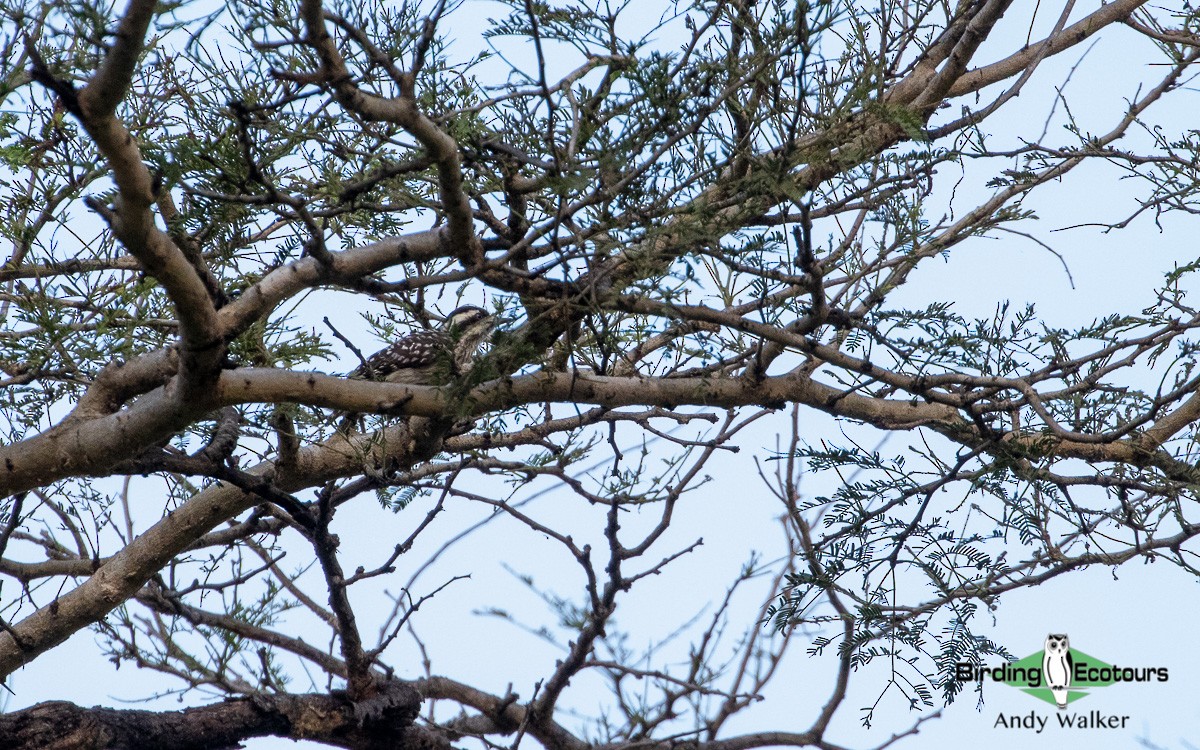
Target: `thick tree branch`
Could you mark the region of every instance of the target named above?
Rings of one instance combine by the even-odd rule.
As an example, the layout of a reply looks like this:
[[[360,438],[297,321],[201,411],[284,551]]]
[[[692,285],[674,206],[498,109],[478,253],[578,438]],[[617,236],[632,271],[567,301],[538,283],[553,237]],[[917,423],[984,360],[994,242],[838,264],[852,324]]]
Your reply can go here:
[[[159,387],[179,370],[175,351],[161,349],[125,363],[114,363],[104,368],[67,419],[49,431],[0,448],[0,492],[16,492],[55,481],[56,476],[106,474],[106,469],[179,430],[217,406],[208,391],[191,401],[174,397],[178,384]],[[323,265],[313,258],[303,258],[271,272],[218,312],[216,319],[222,338],[229,340],[271,312],[278,304],[311,287],[331,281]],[[337,258],[336,266],[355,279],[400,263],[433,259],[441,253],[437,230],[392,238],[331,255]],[[130,398],[158,388],[123,411],[116,413]]]
[[[483,259],[482,248],[474,231],[470,200],[464,188],[459,145],[417,107],[415,72],[404,73],[399,97],[387,99],[366,93],[353,83],[353,79],[334,41],[325,27],[325,14],[320,0],[303,0],[300,10],[308,35],[308,39],[321,61],[323,81],[331,86],[339,102],[346,108],[370,120],[395,123],[411,133],[425,148],[437,164],[440,203],[446,215],[448,243],[467,267],[477,266]],[[417,60],[414,68],[419,68],[423,61]]]
[[[113,657],[246,700],[161,715],[46,704],[0,720],[0,747],[227,746],[272,733],[362,749],[446,750],[458,737],[551,750],[745,750],[778,745],[831,749],[859,656],[881,638],[918,633],[966,659],[998,653],[988,641],[937,637],[939,617],[967,635],[974,604],[1084,567],[1163,559],[1196,576],[1194,504],[1200,316],[1183,297],[1199,265],[1181,260],[1149,298],[1068,331],[995,293],[997,312],[978,321],[944,285],[915,297],[896,291],[1003,230],[1061,250],[1019,223],[1047,210],[1032,194],[1088,165],[1110,166],[1148,188],[1135,212],[1195,214],[1195,138],[1146,111],[1193,74],[1200,48],[1169,27],[1181,17],[1135,0],[1094,3],[1086,19],[1064,0],[1049,20],[1010,0],[853,7],[810,2],[801,14],[767,3],[719,0],[661,20],[685,42],[670,54],[620,34],[637,3],[565,17],[542,2],[515,3],[490,54],[464,59],[445,33],[455,3],[362,7],[331,15],[319,0],[300,0],[298,17],[252,3],[218,55],[208,25],[154,23],[155,3],[129,0],[121,19],[44,2],[24,48],[39,89],[9,75],[14,138],[8,144],[11,262],[1,270],[1,393],[12,407],[0,455],[0,492],[18,492],[0,519],[0,570],[19,596],[0,620],[0,678],[90,625]],[[689,665],[661,665],[662,646],[628,651],[626,594],[692,548],[671,542],[681,517],[720,475],[710,457],[766,451],[787,476],[766,483],[785,511],[777,557],[747,560],[739,581],[763,575],[753,634],[738,641],[732,601],[670,636],[691,638]],[[425,573],[461,580],[451,548],[475,571],[484,533],[515,531],[566,552],[582,585],[572,600],[518,573],[552,607],[558,626],[528,628],[560,652],[539,676],[497,693],[439,676],[426,643],[430,599],[477,608],[478,598],[415,582]],[[392,321],[360,297],[352,311],[396,335],[467,303],[496,309],[507,322],[462,376],[434,388],[317,373],[332,341],[317,327],[324,286],[373,296]],[[1149,39],[1111,130],[1052,85],[1043,139],[1023,121],[994,137],[986,121],[1043,81],[1049,59],[1121,20]],[[735,715],[766,692],[784,649],[811,624],[833,633],[838,671],[807,711],[809,731],[727,734]],[[562,723],[580,679],[607,677],[615,700],[601,727]],[[1005,11],[1051,30],[1042,41],[977,60],[1000,46]],[[321,696],[274,695],[299,666],[340,691]],[[931,648],[891,663],[913,671],[915,694],[937,687]],[[326,410],[373,413],[371,435],[335,434]],[[799,477],[808,470],[840,476],[828,498],[802,497]],[[111,227],[84,233],[68,217],[85,203]],[[943,118],[957,98],[987,92],[985,103]],[[1143,124],[1151,135],[1122,151],[1110,145]],[[351,605],[382,594],[391,600],[391,615]],[[427,731],[411,725],[421,697],[430,699]],[[393,669],[427,676],[409,687],[389,683]],[[330,523],[380,512],[388,525]],[[573,504],[529,505],[556,488]],[[974,275],[959,278],[965,296],[990,285]],[[506,53],[524,35],[533,63]],[[817,435],[804,413],[843,429]],[[868,447],[881,430],[896,435],[889,449]],[[178,206],[160,182],[184,186]]]
[[[604,377],[588,373],[541,373],[495,381],[476,387],[461,404],[435,388],[349,381],[322,375],[268,370],[241,369],[224,373],[219,388],[219,398],[225,405],[261,401],[291,401],[322,407],[363,412],[376,411],[438,417],[453,413],[468,417],[526,404],[547,402],[586,403],[612,408],[633,405],[652,405],[672,408],[684,405],[733,407],[751,405],[782,406],[788,403],[801,403],[834,415],[857,420],[888,430],[906,430],[925,425],[969,447],[991,442],[964,414],[950,405],[866,396],[819,383],[802,370],[754,382],[744,378],[701,377],[683,378]],[[1158,468],[1171,477],[1194,482],[1198,472],[1136,437],[1105,443],[1083,442],[1036,434],[1024,435],[1009,432],[998,436],[1007,449],[1103,462],[1127,463]],[[1196,407],[1189,401],[1187,413]]]
[[[217,526],[260,502],[259,498],[222,482],[201,492],[126,545],[79,586],[0,633],[0,678],[68,638],[71,634],[95,622],[136,593],[154,575],[173,558]],[[422,422],[423,431],[410,430],[410,422],[387,429],[381,435],[351,439],[339,435],[327,443],[299,450],[290,474],[273,477],[278,488],[288,493],[318,485],[329,480],[361,472],[364,465],[391,465],[403,467],[435,455],[440,445],[440,436],[429,431],[428,425]],[[267,476],[274,470],[274,463],[267,461],[247,471],[250,475]]]
[[[114,34],[115,41],[93,78],[79,94],[79,105],[88,118],[103,118],[111,116],[128,93],[130,84],[143,49],[143,43],[157,3],[153,0],[131,0]]]
[[[281,303],[304,291],[323,284],[333,284],[363,277],[402,264],[432,260],[449,254],[441,241],[441,230],[429,230],[380,240],[341,252],[330,252],[332,270],[316,258],[306,257],[289,263],[271,271],[218,312],[219,326],[223,336],[228,339],[240,334],[255,322],[264,318]]]
[[[393,681],[387,688],[393,702],[390,709],[366,722],[350,700],[343,694],[262,694],[179,711],[120,710],[99,707],[85,708],[66,702],[48,702],[0,716],[0,747],[4,750],[104,750],[126,747],[142,750],[209,750],[238,747],[248,739],[268,736],[320,742],[353,750],[385,746],[399,750],[450,750],[447,740],[413,725],[422,697],[411,687]]]
[[[182,350],[181,384],[175,394],[181,404],[199,396],[212,377],[224,352],[216,320],[216,306],[203,279],[170,237],[156,227],[151,209],[156,199],[154,181],[135,138],[114,113],[129,89],[156,3],[152,0],[132,0],[116,30],[116,40],[94,78],[79,92],[76,102],[67,102],[107,161],[118,190],[115,211],[110,211],[96,200],[89,204],[109,222],[113,231],[144,269],[161,283],[174,304],[181,328]],[[71,97],[70,89],[56,80],[39,57],[34,56],[36,78],[65,97]]]
[[[1002,60],[963,73],[946,92],[946,98],[956,98],[979,90],[987,86],[1019,74],[1024,70],[1040,55],[1053,56],[1084,41],[1110,25],[1118,24],[1133,14],[1137,9],[1146,4],[1147,0],[1115,0],[1102,6],[1086,17],[1043,40],[1031,44]],[[1043,52],[1042,45],[1048,45],[1048,52]]]
[[[895,430],[941,422],[961,424],[955,409],[944,405],[916,403],[910,400],[885,400],[847,392],[820,383],[801,373],[766,378],[756,383],[742,378],[705,377],[685,378],[609,377],[583,372],[555,373],[545,372],[493,381],[476,387],[463,399],[432,387],[347,380],[321,374],[247,368],[223,372],[216,396],[223,405],[263,401],[293,402],[347,411],[378,412],[430,417],[476,416],[525,404],[552,402],[590,404],[611,408],[630,405],[681,406],[706,406],[783,405],[794,400],[837,414]]]

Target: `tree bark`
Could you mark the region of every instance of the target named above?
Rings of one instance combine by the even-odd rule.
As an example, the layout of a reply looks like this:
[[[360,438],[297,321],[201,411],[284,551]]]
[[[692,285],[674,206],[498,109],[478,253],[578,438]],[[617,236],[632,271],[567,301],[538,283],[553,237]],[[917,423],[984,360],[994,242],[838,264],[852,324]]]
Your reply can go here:
[[[312,740],[356,750],[449,747],[444,738],[411,726],[420,708],[420,693],[406,684],[393,682],[381,687],[375,696],[365,702],[353,703],[343,694],[258,695],[178,711],[118,710],[101,707],[84,708],[69,702],[51,701],[9,714],[0,714],[0,750],[107,750],[121,748],[144,750],[215,750],[240,747],[240,742],[253,737],[272,736]]]

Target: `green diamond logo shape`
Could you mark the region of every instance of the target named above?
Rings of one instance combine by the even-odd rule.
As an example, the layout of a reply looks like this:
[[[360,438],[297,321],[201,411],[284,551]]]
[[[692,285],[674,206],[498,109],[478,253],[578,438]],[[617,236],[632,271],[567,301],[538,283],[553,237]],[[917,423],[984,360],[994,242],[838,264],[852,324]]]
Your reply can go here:
[[[1087,673],[1095,675],[1101,670],[1108,674],[1112,673],[1112,665],[1071,647],[1069,651],[1071,663],[1075,665],[1086,663],[1087,668],[1084,672],[1084,679],[1076,679],[1078,672],[1074,672],[1066,699],[1067,704],[1087,696],[1090,689],[1112,685],[1114,680],[1087,679]],[[1054,695],[1047,683],[1043,674],[1042,684],[1036,687],[1029,687],[1025,681],[1020,679],[1004,680],[1005,684],[1018,688],[1030,695],[1053,705],[1058,705]],[[1044,652],[1038,651],[1011,664],[1014,669],[1027,673],[1032,669],[1042,670]]]

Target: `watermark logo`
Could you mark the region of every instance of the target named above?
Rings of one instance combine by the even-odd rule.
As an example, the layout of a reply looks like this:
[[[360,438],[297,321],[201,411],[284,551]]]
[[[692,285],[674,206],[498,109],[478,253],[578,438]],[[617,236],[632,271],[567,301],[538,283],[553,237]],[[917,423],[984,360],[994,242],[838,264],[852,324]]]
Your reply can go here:
[[[1091,711],[1085,714],[1067,711],[1069,705],[1092,694],[1095,690],[1118,684],[1164,683],[1168,681],[1169,674],[1167,666],[1130,667],[1109,663],[1071,647],[1069,636],[1061,632],[1047,635],[1042,649],[1014,662],[992,667],[966,662],[956,663],[954,679],[959,682],[994,681],[1017,688],[1034,698],[1056,707],[1057,723],[1063,727],[1094,728],[1120,728],[1126,726],[1129,716],[1106,715],[1099,711]],[[1048,722],[1048,716],[1032,711],[1027,715],[999,715],[994,726],[1000,728],[1029,728],[1041,732]]]
[[[1050,634],[1046,637],[1042,661],[1042,682],[1050,691],[1054,701],[1059,709],[1065,709],[1070,699],[1069,691],[1073,676],[1074,658],[1070,652],[1069,637],[1065,634]]]

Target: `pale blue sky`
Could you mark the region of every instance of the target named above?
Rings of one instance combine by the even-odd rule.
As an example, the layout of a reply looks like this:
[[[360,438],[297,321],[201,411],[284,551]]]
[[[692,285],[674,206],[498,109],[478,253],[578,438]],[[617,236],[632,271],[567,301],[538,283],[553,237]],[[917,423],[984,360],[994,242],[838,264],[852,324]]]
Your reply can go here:
[[[1134,562],[1114,571],[1096,568],[1004,596],[993,613],[980,615],[975,626],[1022,657],[1040,649],[1047,632],[1068,632],[1074,647],[1121,666],[1169,666],[1171,678],[1167,684],[1114,685],[1073,704],[1070,709],[1131,716],[1128,730],[1064,730],[1051,726],[1041,733],[993,728],[998,714],[1054,714],[1053,709],[1007,686],[989,685],[981,711],[970,692],[896,747],[970,747],[974,750],[1087,746],[1096,750],[1130,748],[1142,736],[1171,749],[1200,738],[1200,654],[1190,646],[1200,609],[1196,579],[1166,564]],[[893,305],[949,298],[966,317],[990,315],[999,301],[1035,302],[1050,324],[1067,327],[1113,312],[1135,312],[1153,302],[1151,290],[1171,264],[1196,258],[1194,219],[1167,218],[1161,230],[1145,215],[1124,232],[1105,234],[1094,228],[1050,231],[1078,224],[1125,217],[1138,186],[1117,180],[1118,172],[1098,166],[1037,191],[1031,203],[1042,219],[1028,227],[1062,255],[1074,280],[1073,289],[1058,257],[1014,234],[974,240],[954,249],[948,262],[932,261],[888,301]],[[525,698],[561,654],[537,638],[501,621],[467,613],[474,607],[499,606],[532,623],[547,620],[544,605],[496,564],[501,561],[565,596],[577,596],[580,577],[557,546],[538,542],[503,519],[450,552],[422,579],[430,588],[456,574],[471,573],[471,580],[455,585],[454,596],[434,600],[416,620],[438,671],[501,693],[509,682]],[[649,642],[670,632],[681,618],[724,590],[752,549],[777,555],[780,536],[775,520],[780,511],[757,481],[749,456],[769,455],[786,420],[782,414],[741,435],[742,454],[713,463],[713,483],[686,501],[664,550],[673,550],[702,535],[706,545],[638,588],[620,605],[617,621]],[[127,666],[116,672],[97,653],[90,633],[81,633],[13,677],[9,710],[52,699],[111,704],[175,686]],[[1080,64],[1066,90],[1076,116],[1104,132],[1147,74],[1145,47],[1130,30],[1111,29]],[[797,732],[808,728],[830,687],[834,656],[808,657],[800,640],[763,701],[733,720],[726,733],[772,729]],[[871,730],[861,728],[859,708],[874,701],[889,671],[878,663],[853,675],[850,694],[830,729],[829,740],[846,747],[874,747],[903,730],[918,716],[892,695],[886,696]],[[1055,92],[1087,45],[1045,63],[1021,95],[985,125],[1000,138],[1005,128],[1047,118]],[[379,550],[407,533],[423,506],[395,516],[380,512],[366,496],[361,507],[338,517],[344,550]],[[467,11],[453,15],[444,26],[468,51],[486,18],[499,12],[492,3],[470,2]],[[565,493],[550,493],[529,507],[563,524],[581,525],[580,499]],[[958,212],[972,208],[993,165],[969,165],[953,198]],[[1183,91],[1152,117],[1186,130],[1198,103],[1194,91]],[[990,48],[997,51],[1021,44],[1028,29],[1027,9],[1011,13]],[[571,704],[588,713],[603,694],[585,679],[575,686]],[[838,435],[832,420],[811,413],[802,420],[809,439]],[[399,644],[391,660],[401,676],[417,676],[414,650]],[[479,509],[451,507],[440,523],[448,529],[479,515]],[[355,599],[364,622],[387,611],[387,600]],[[742,612],[753,613],[767,591],[753,585],[737,600]],[[829,478],[812,476],[803,487],[812,497],[832,492]],[[282,739],[248,741],[251,750],[299,747]],[[307,305],[317,319],[328,312],[329,298],[316,294]],[[1052,122],[1048,142],[1065,142],[1060,121]],[[1039,14],[1037,27],[1052,25],[1058,7]],[[942,173],[947,201],[956,175]],[[1096,2],[1079,3],[1076,18],[1093,10]],[[178,707],[172,698],[150,704],[162,708]],[[900,449],[904,439],[898,435],[887,448]],[[408,579],[406,572],[390,583],[393,589]],[[197,695],[188,704],[209,702]]]

